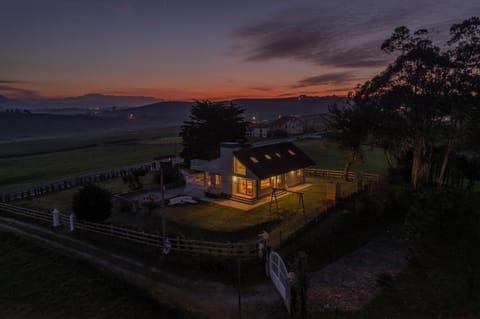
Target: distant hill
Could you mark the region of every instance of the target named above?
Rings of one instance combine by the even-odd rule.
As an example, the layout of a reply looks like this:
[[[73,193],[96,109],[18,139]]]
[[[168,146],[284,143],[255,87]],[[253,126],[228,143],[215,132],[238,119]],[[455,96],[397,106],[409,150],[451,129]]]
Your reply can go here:
[[[270,120],[278,118],[281,115],[301,115],[325,113],[328,112],[328,107],[335,103],[342,105],[346,102],[346,98],[342,97],[332,96],[319,97],[315,96],[298,96],[300,97],[284,98],[260,99],[238,99],[231,101],[234,103],[245,108],[245,116],[249,119],[253,116],[255,116],[257,120]]]
[[[180,125],[189,118],[190,110],[194,102],[188,102],[164,101],[143,106],[118,109],[107,108],[87,114],[75,114],[77,110],[84,110],[80,108],[60,108],[52,114],[42,114],[33,112],[0,112],[0,139],[6,140],[11,139],[40,137],[91,132],[103,130],[127,130],[148,127],[171,127]],[[245,116],[248,120],[255,116],[257,120],[274,120],[280,115],[301,115],[325,113],[330,105],[336,103],[341,105],[347,102],[345,98],[332,96],[328,97],[315,97],[302,96],[294,98],[268,99],[238,99],[231,102],[246,109]],[[105,101],[114,101],[105,96],[90,95],[89,97],[64,99],[80,100],[84,102],[88,100],[93,101],[97,99]],[[0,102],[9,101],[9,98],[0,98]],[[144,97],[139,97],[140,102]],[[132,98],[132,103],[136,100]]]
[[[79,110],[77,111],[85,113],[85,110],[93,110],[97,109],[101,110],[106,109],[130,107],[144,105],[159,102],[160,100],[155,98],[142,96],[116,96],[92,93],[81,96],[60,98],[39,98],[17,99],[10,99],[4,96],[0,96],[0,110],[15,108],[27,109],[36,113],[55,113],[64,110]]]
[[[342,105],[346,102],[346,98],[333,96],[321,97],[299,96],[301,97],[287,98],[257,99],[238,99],[231,101],[235,104],[245,109],[245,118],[250,119],[254,116],[259,120],[272,120],[277,118],[281,115],[301,115],[326,113],[329,106],[335,103]],[[153,104],[139,107],[120,110],[113,112],[104,112],[98,115],[104,117],[113,118],[118,117],[126,119],[131,114],[136,117],[136,121],[148,124],[167,122],[175,124],[180,124],[187,119],[190,113],[190,109],[194,102],[160,102]]]

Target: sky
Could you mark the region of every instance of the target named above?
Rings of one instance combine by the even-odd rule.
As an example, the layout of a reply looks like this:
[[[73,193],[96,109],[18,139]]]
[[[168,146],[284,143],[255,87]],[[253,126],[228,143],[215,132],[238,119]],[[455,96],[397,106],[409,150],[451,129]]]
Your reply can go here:
[[[0,0],[0,94],[13,98],[78,96],[89,93],[150,96],[168,100],[182,100],[205,99],[218,100],[245,97],[280,97],[304,95],[345,95],[356,86],[384,69],[393,58],[380,50],[380,45],[393,31],[395,27],[404,25],[411,29],[426,28],[432,32],[433,37],[446,37],[450,25],[480,14],[480,0],[415,0],[390,1],[386,0],[167,0]]]

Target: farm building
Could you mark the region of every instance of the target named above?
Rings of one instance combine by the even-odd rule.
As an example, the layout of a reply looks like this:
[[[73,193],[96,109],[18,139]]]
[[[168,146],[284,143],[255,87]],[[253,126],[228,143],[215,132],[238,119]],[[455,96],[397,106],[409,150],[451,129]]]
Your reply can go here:
[[[270,195],[273,188],[286,188],[305,183],[304,168],[314,164],[312,160],[292,143],[286,142],[256,147],[241,148],[237,143],[222,143],[220,150],[220,157],[211,161],[203,160],[192,160],[190,174],[187,178],[186,192],[199,191],[207,193],[228,195],[233,200],[253,204],[260,198]]]

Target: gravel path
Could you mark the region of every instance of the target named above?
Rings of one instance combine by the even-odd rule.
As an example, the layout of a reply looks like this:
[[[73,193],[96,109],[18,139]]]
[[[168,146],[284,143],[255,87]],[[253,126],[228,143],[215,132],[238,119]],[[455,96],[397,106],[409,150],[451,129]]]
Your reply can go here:
[[[313,310],[335,309],[351,311],[358,310],[371,300],[378,291],[376,280],[377,275],[381,273],[389,273],[393,275],[397,274],[401,269],[404,264],[406,253],[406,246],[403,240],[395,236],[388,236],[388,235],[373,240],[363,247],[316,272],[310,274],[309,278],[308,303]]]

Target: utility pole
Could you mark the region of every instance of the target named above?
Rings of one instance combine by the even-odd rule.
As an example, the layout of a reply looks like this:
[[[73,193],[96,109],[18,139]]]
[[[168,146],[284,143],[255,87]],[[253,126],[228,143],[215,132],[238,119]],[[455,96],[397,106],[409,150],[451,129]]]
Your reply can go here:
[[[237,265],[238,283],[238,311],[239,319],[243,318],[242,317],[242,313],[241,294],[241,262],[239,257],[237,260]]]
[[[163,168],[160,161],[160,176],[161,196],[161,219],[162,233],[162,237],[164,238],[166,237],[165,214],[164,210],[165,204],[165,194],[164,179]]]

